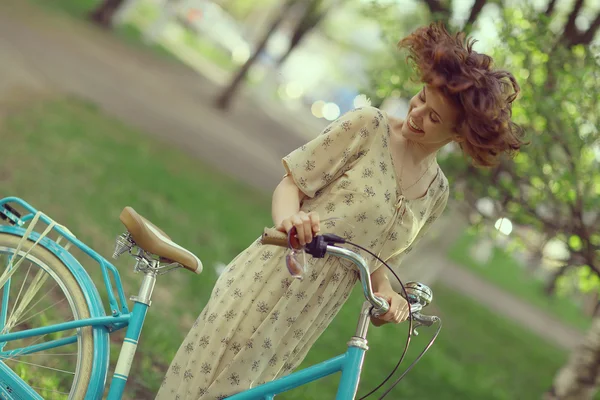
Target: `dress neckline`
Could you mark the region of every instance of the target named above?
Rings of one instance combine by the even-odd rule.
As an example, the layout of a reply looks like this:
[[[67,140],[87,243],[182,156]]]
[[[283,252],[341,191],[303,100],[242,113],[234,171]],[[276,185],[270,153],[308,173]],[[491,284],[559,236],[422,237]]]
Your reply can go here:
[[[388,138],[390,141],[389,145],[387,147],[387,151],[391,162],[396,189],[397,196],[402,196],[404,201],[410,202],[414,202],[422,200],[429,198],[431,192],[430,188],[431,189],[436,182],[441,176],[441,169],[439,165],[437,165],[436,174],[429,184],[425,193],[421,196],[417,198],[408,198],[403,195],[401,186],[400,185],[400,180],[397,174],[396,167],[393,159],[391,142],[391,130],[389,120],[387,113],[384,111],[387,126]]]

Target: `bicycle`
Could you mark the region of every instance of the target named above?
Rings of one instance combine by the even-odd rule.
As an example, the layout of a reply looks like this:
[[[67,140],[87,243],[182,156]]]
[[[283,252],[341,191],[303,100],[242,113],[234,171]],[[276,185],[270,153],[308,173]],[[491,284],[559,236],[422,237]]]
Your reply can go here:
[[[203,267],[199,258],[174,242],[161,230],[129,207],[124,208],[119,217],[127,231],[117,237],[113,259],[128,252],[135,260],[134,271],[144,274],[138,294],[131,297],[134,306],[129,310],[118,270],[103,257],[78,239],[68,229],[16,196],[0,199],[0,217],[6,224],[0,226],[0,257],[6,255],[8,263],[0,272],[1,303],[0,308],[0,400],[63,398],[93,400],[102,398],[107,380],[109,360],[109,335],[117,330],[126,329],[106,399],[117,400],[122,398],[151,299],[157,276],[182,268],[201,274]],[[349,340],[347,352],[324,362],[229,397],[230,400],[268,400],[281,393],[341,371],[337,400],[355,399],[364,356],[367,350],[367,335],[370,315],[385,313],[389,307],[386,301],[374,295],[366,262],[358,253],[335,245],[335,238],[319,235],[305,250],[315,258],[331,254],[351,260],[358,268],[366,301],[363,305],[355,335]],[[411,305],[410,333],[414,324],[428,326],[439,321],[438,317],[422,315],[419,311],[432,301],[432,292],[426,285],[413,282],[405,285],[405,295]],[[99,264],[106,290],[110,316],[105,311],[105,306],[94,283],[82,265],[70,252],[73,245]],[[263,244],[287,246],[287,236],[272,229],[265,229],[262,238]],[[11,296],[11,285],[16,282],[19,287],[15,300]],[[42,311],[31,314],[44,299],[52,304],[39,306]],[[31,375],[31,368],[44,369],[44,374]],[[34,229],[41,221],[46,227],[41,233]],[[69,319],[63,322],[53,323],[50,318]],[[24,261],[31,262],[27,270],[22,266]],[[62,294],[64,299],[55,301]],[[32,277],[31,268],[36,268]],[[45,284],[54,281],[54,286]]]

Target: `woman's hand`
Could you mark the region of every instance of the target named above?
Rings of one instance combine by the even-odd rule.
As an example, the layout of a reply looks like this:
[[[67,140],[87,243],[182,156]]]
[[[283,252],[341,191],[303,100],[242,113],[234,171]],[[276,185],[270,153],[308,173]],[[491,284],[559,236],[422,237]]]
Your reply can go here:
[[[278,231],[289,233],[293,227],[296,231],[296,235],[291,237],[292,245],[295,248],[301,247],[311,242],[313,238],[320,230],[320,220],[318,214],[315,212],[305,213],[303,210],[284,219],[276,228]]]
[[[381,316],[377,317],[372,316],[371,319],[374,325],[379,326],[388,323],[400,323],[406,321],[409,315],[409,304],[402,296],[391,289],[381,292],[375,292],[376,296],[386,299],[390,305],[389,311]]]

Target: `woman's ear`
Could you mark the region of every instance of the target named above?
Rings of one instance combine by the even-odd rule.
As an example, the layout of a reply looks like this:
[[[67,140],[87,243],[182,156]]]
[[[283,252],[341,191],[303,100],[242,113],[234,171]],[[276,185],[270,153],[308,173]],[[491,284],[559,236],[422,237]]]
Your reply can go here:
[[[454,134],[453,137],[453,141],[460,143],[464,142],[464,137],[462,135],[458,134]]]

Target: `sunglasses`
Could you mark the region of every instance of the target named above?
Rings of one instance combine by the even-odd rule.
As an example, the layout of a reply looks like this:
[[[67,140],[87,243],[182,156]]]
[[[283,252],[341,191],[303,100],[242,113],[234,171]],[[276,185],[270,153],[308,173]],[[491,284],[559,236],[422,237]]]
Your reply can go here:
[[[302,280],[306,271],[307,267],[306,260],[306,254],[303,247],[297,249],[292,246],[292,237],[296,234],[296,229],[294,226],[288,233],[288,252],[286,256],[286,265],[289,272],[294,279],[298,279]]]

